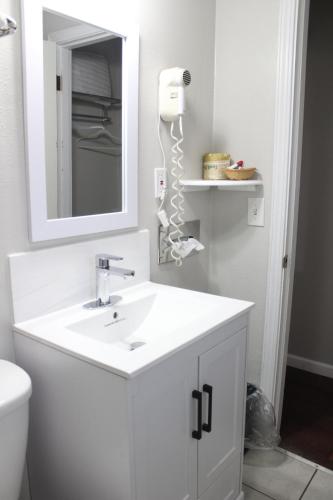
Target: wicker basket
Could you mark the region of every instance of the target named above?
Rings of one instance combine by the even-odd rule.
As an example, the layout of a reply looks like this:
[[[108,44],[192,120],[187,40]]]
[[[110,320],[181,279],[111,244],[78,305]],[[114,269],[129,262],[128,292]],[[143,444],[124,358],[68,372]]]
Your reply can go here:
[[[224,169],[224,173],[227,178],[231,180],[247,180],[253,177],[254,174],[257,168],[253,167],[245,168],[247,167],[240,169],[234,169],[226,168]]]

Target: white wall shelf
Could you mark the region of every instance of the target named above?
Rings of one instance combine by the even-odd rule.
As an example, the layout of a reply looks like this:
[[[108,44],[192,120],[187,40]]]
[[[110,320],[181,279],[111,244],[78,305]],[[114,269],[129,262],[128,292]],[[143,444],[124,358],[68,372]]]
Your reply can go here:
[[[220,190],[237,191],[255,191],[257,187],[263,185],[263,180],[248,180],[244,181],[222,180],[214,180],[190,179],[181,181],[181,184],[185,187],[184,191],[190,192],[191,191],[197,191],[208,190],[211,188],[216,188]]]

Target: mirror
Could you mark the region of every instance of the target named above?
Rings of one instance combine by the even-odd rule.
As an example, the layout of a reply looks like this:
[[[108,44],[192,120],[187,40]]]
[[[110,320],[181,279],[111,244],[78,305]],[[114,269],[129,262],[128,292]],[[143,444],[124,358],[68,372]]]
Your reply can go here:
[[[126,228],[137,225],[137,132],[138,110],[138,29],[115,17],[107,24],[101,8],[98,14],[80,4],[76,18],[73,14],[74,5],[67,7],[65,1],[59,11],[59,0],[48,0],[33,2],[23,0],[25,76],[25,104],[30,197],[31,241],[38,241]]]
[[[45,159],[48,219],[82,216],[122,211],[122,42],[122,38],[79,21],[66,18],[43,9],[43,42]]]

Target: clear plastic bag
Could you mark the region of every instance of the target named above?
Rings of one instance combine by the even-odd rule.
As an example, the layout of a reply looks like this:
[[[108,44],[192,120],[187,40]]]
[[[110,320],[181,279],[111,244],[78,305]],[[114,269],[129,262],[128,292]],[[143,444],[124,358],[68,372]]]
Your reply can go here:
[[[276,421],[274,409],[272,405],[261,389],[252,384],[248,384],[247,389],[246,414],[245,439],[245,448],[267,450],[275,448],[280,443],[280,437],[276,428]]]

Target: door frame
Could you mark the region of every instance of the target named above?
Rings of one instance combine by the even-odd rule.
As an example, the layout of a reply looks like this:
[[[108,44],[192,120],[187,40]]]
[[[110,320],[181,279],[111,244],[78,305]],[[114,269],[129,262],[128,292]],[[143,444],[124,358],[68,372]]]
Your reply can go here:
[[[265,318],[261,375],[261,386],[275,406],[278,426],[280,426],[287,359],[295,261],[302,149],[305,82],[308,30],[310,0],[280,0],[278,58],[276,93],[272,193],[270,240],[267,281]],[[284,267],[283,260],[287,256],[287,267]]]

